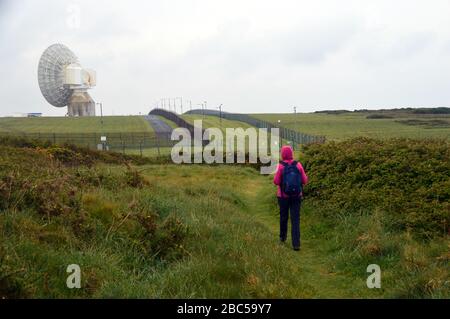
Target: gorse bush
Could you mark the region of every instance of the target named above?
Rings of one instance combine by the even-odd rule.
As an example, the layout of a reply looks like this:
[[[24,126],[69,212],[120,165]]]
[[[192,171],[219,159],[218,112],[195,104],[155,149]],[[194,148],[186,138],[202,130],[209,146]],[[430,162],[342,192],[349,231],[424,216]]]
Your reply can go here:
[[[416,140],[402,139],[380,140],[358,138],[341,142],[332,142],[322,145],[311,145],[305,148],[303,163],[310,177],[310,182],[305,189],[306,201],[314,208],[309,217],[316,221],[302,233],[307,237],[313,238],[321,243],[329,261],[335,271],[357,277],[363,276],[368,264],[378,264],[382,270],[382,287],[380,291],[387,298],[446,298],[450,293],[448,261],[448,249],[449,245],[448,226],[450,215],[449,198],[450,160],[449,143],[441,140]]]
[[[366,119],[389,119],[393,118],[392,116],[383,114],[371,114],[366,116]]]
[[[107,244],[107,250],[118,256],[124,256],[125,267],[140,262],[150,265],[165,263],[181,258],[185,253],[183,243],[188,234],[187,228],[180,219],[169,211],[166,216],[159,216],[151,205],[146,205],[145,199],[151,198],[148,188],[152,186],[135,167],[115,153],[101,155],[97,152],[69,147],[34,145],[25,143],[24,147],[0,146],[0,298],[30,297],[38,284],[26,276],[31,276],[30,267],[43,267],[50,272],[52,263],[57,263],[64,254],[88,254],[92,249],[96,252]],[[86,275],[84,294],[93,295],[100,287],[99,273],[105,270],[92,268]],[[52,296],[50,292],[44,289],[39,292],[47,296]],[[136,191],[142,192],[136,200]],[[39,264],[39,258],[43,259],[43,264]],[[53,269],[55,275],[60,270]],[[105,165],[111,162],[115,165]]]
[[[321,145],[310,145],[305,148],[305,167],[310,173],[310,182],[305,191],[311,199],[319,202],[322,209],[329,214],[348,213],[360,213],[379,209],[389,214],[393,220],[392,226],[401,229],[412,229],[414,234],[427,237],[438,235],[448,234],[450,218],[450,143],[442,140],[421,140],[401,139],[379,140],[364,138],[359,138],[341,142],[332,142]]]
[[[14,148],[23,148],[39,150],[48,154],[54,159],[67,166],[92,165],[96,163],[121,164],[130,163],[136,165],[163,163],[170,163],[171,159],[170,156],[160,156],[157,158],[142,157],[137,155],[131,155],[114,152],[98,151],[83,147],[77,146],[73,144],[54,144],[49,141],[44,141],[36,139],[30,139],[18,137],[0,136],[0,145],[13,147]]]
[[[18,149],[6,147],[0,147],[1,156],[0,159],[0,209],[5,209],[22,210],[28,208],[32,209],[39,213],[48,217],[77,211],[79,207],[79,198],[77,198],[77,187],[70,176],[62,169],[58,163],[54,161],[46,154],[38,150],[26,149]]]
[[[278,227],[277,204],[271,176],[261,176],[253,165],[167,165],[164,158],[156,165],[136,166],[141,160],[114,153],[91,151],[70,146],[35,144],[27,141],[0,143],[0,298],[77,298],[81,297],[180,298],[265,298],[360,297],[449,298],[449,237],[444,235],[448,216],[445,211],[448,200],[448,145],[434,140],[428,144],[415,141],[380,141],[359,139],[342,143],[309,146],[306,150],[306,161],[302,160],[311,179],[302,207],[302,250],[299,254],[279,244],[277,238]],[[382,289],[366,289],[367,264],[379,264],[382,270]],[[82,268],[81,289],[67,289],[67,265],[76,263]]]

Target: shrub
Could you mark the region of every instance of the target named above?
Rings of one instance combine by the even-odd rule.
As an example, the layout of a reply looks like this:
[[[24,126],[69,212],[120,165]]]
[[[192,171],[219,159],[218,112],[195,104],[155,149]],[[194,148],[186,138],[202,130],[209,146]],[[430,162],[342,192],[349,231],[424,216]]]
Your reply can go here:
[[[126,184],[131,187],[136,188],[141,188],[148,184],[148,183],[145,179],[137,170],[132,168],[128,165],[125,175]]]
[[[149,249],[156,257],[160,258],[171,259],[178,258],[184,254],[184,249],[182,245],[184,240],[188,234],[188,228],[184,225],[180,219],[172,215],[167,217],[157,229],[153,236],[148,237],[151,233],[147,233],[147,238],[151,240],[149,240]]]
[[[332,142],[322,145],[316,144],[305,147],[305,169],[310,172],[310,182],[304,192],[316,201],[330,214],[335,214],[340,211],[344,211],[348,213],[357,213],[363,210],[371,210],[380,209],[394,217],[395,223],[402,229],[412,228],[416,234],[427,237],[447,233],[450,220],[449,188],[450,184],[450,146],[448,142],[440,140],[420,140],[402,139],[380,140],[364,138],[359,138],[342,142]]]
[[[372,115],[368,115],[367,114],[366,119],[390,119],[394,117],[388,115],[382,114],[370,114]]]

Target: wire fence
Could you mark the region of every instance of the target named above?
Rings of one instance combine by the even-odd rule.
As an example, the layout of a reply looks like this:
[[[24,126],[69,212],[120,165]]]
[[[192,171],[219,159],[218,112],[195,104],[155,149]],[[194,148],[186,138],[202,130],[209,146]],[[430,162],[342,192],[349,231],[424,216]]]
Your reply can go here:
[[[273,123],[255,118],[247,114],[234,113],[222,112],[214,110],[200,109],[197,109],[186,112],[186,114],[213,115],[214,116],[221,117],[228,120],[244,122],[258,128],[265,128],[269,130],[269,131],[273,128],[279,128],[280,132],[280,138],[290,141],[294,144],[300,144],[298,145],[317,143],[325,143],[326,139],[325,136],[320,136],[308,134],[300,132],[274,124]]]
[[[171,133],[160,133],[156,134],[152,132],[132,132],[120,133],[116,132],[94,133],[40,133],[4,132],[0,132],[0,136],[19,138],[49,142],[53,144],[63,144],[67,143],[92,149],[103,149],[125,153],[139,154],[143,155],[148,154],[160,154],[165,151],[163,149],[172,147],[177,142],[171,140]]]
[[[25,138],[31,140],[36,140],[49,142],[53,144],[63,144],[67,143],[92,149],[98,149],[115,151],[124,153],[146,155],[152,156],[170,152],[170,150],[178,141],[171,140],[171,132],[113,132],[71,133],[42,133],[38,132],[34,133],[14,131],[15,132],[0,132],[0,136]],[[291,129],[281,127],[269,122],[257,119],[245,114],[229,113],[212,110],[190,110],[187,114],[201,114],[219,116],[225,119],[236,121],[244,122],[258,128],[279,128],[281,138],[290,141],[294,144],[299,144],[324,143],[326,138],[322,136],[316,136],[295,131]],[[154,109],[148,114],[159,115],[175,123],[179,127],[187,128],[191,134],[195,139],[194,126],[176,114],[162,109]],[[202,140],[203,145],[209,144],[209,139]],[[205,128],[202,131],[202,137],[205,137]]]
[[[193,125],[185,120],[175,113],[173,112],[158,108],[155,108],[149,112],[149,115],[158,115],[163,117],[173,122],[178,126],[176,127],[186,128],[195,139],[194,129],[194,125]],[[209,138],[205,139],[202,139],[202,141],[203,145],[207,145],[209,142]],[[202,137],[206,136],[205,135],[205,129],[202,129]]]

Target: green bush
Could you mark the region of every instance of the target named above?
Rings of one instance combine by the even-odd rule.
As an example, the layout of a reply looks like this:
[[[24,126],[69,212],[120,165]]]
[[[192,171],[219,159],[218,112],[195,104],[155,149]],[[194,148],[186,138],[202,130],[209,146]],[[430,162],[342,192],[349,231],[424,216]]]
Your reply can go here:
[[[389,119],[393,118],[392,116],[383,114],[371,114],[366,116],[366,119]]]
[[[412,228],[415,234],[426,237],[447,234],[449,230],[450,214],[450,143],[440,140],[423,140],[401,139],[379,140],[364,138],[359,138],[341,142],[332,142],[321,145],[317,144],[305,147],[305,168],[311,172],[310,184],[306,187],[305,193],[319,203],[323,210],[332,215],[339,212],[358,213],[362,211],[380,209],[393,217],[396,225],[402,229]]]
[[[84,290],[77,293],[84,296],[93,296],[100,288],[107,270],[102,268],[105,256],[121,264],[115,269],[144,269],[176,260],[186,255],[183,244],[188,234],[186,225],[174,215],[174,202],[168,198],[163,215],[158,215],[159,209],[147,204],[155,201],[150,190],[151,185],[132,164],[135,157],[127,157],[114,153],[103,153],[75,147],[48,145],[21,142],[16,145],[10,141],[8,145],[0,145],[0,298],[18,298],[38,295],[49,297],[56,291],[70,293],[59,281],[47,282],[56,279],[62,264],[70,264],[76,254],[79,261],[85,260],[92,268],[86,267],[84,278]],[[38,273],[45,277],[36,277]],[[39,286],[39,292],[34,291]]]

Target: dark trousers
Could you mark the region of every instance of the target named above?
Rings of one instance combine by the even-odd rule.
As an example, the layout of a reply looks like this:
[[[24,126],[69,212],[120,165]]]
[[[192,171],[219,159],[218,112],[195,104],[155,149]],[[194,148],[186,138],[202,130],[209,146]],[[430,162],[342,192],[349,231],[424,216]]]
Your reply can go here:
[[[287,237],[289,213],[290,210],[291,230],[292,244],[294,248],[300,247],[300,211],[301,201],[300,197],[292,198],[282,198],[278,197],[278,201],[280,210],[280,240],[285,241]]]

